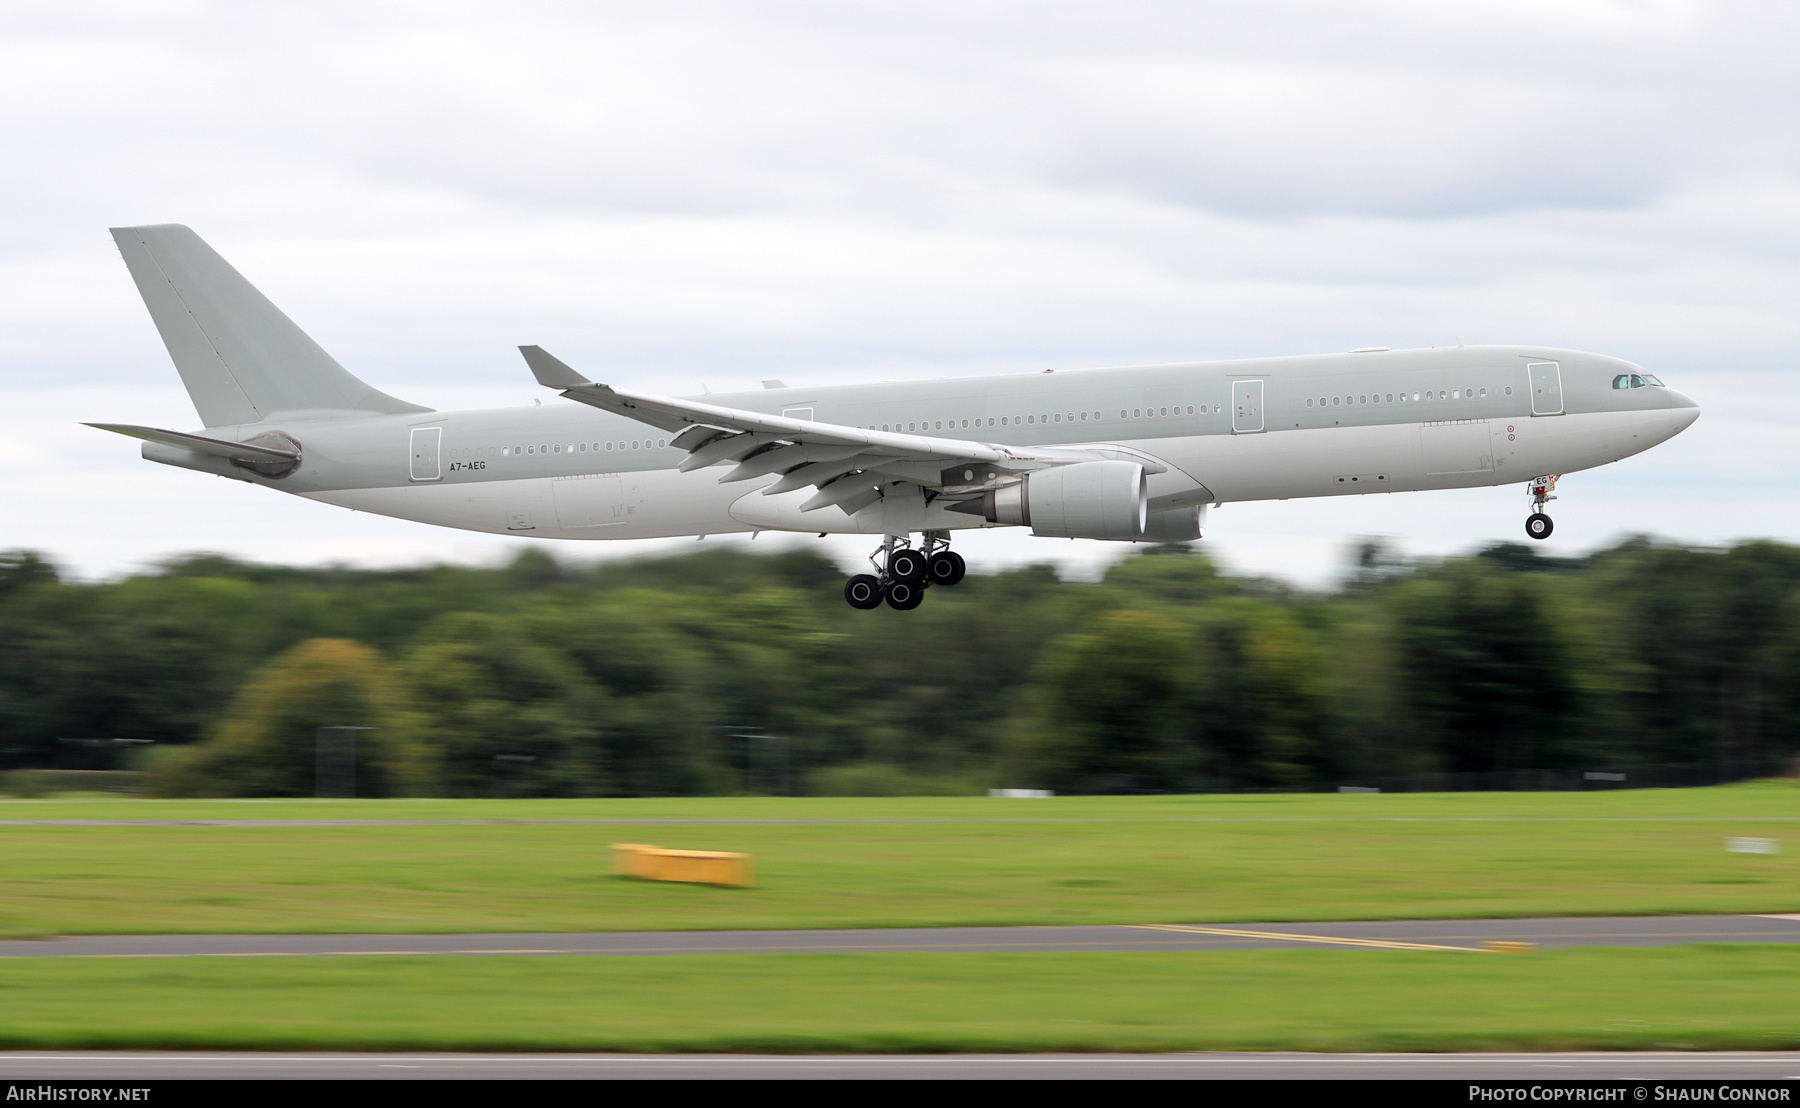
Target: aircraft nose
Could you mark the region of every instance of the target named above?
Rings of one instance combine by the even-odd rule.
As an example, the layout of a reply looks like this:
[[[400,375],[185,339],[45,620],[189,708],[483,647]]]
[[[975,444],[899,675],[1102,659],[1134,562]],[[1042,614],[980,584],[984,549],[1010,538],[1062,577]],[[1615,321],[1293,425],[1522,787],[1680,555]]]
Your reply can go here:
[[[1700,417],[1700,407],[1693,399],[1676,390],[1669,390],[1671,415],[1673,422],[1673,433],[1679,433],[1693,424]]]

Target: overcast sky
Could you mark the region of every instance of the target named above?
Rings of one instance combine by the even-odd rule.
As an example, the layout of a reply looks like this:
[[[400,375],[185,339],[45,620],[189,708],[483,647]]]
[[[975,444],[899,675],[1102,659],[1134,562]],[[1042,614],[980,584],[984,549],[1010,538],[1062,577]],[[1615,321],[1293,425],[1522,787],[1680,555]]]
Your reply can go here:
[[[382,565],[500,559],[528,540],[451,531],[348,512],[140,460],[136,443],[78,426],[83,419],[194,427],[198,422],[106,230],[115,224],[188,223],[351,370],[388,392],[438,409],[518,403],[539,394],[514,348],[538,342],[597,379],[662,393],[824,383],[1412,346],[1515,342],[1589,349],[1641,362],[1704,406],[1697,426],[1646,455],[1563,481],[1551,549],[1582,552],[1637,531],[1707,544],[1760,535],[1800,541],[1793,364],[1800,334],[1800,6],[1789,3],[1433,2],[1069,3],[308,3],[8,3],[0,16],[0,547],[31,546],[86,577],[115,575],[183,550],[219,550],[258,560]],[[1445,554],[1521,537],[1527,499],[1510,488],[1225,506],[1202,544],[1230,568],[1325,583],[1360,536],[1380,534],[1411,555]],[[961,543],[977,568],[1051,558],[1090,573],[1122,549],[994,532]],[[617,556],[692,545],[686,542],[551,544],[564,556]],[[873,540],[764,537],[758,543],[813,542],[849,563]]]

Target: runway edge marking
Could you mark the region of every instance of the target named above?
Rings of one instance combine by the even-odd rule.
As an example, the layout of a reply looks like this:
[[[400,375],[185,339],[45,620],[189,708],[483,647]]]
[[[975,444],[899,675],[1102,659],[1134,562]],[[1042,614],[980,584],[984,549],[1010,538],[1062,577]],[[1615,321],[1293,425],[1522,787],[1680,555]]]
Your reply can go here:
[[[1415,943],[1393,940],[1365,939],[1192,926],[1184,925],[1126,925],[1137,929],[1166,931],[1228,937],[1260,939],[1386,949],[1446,951],[1490,953],[1482,948]]]

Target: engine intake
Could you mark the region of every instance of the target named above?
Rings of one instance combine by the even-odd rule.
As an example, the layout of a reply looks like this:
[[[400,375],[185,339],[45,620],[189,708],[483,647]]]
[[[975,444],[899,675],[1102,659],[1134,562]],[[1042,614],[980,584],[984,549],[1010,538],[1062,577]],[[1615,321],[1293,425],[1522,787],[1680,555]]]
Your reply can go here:
[[[1147,510],[1145,468],[1137,462],[1103,459],[1032,472],[1016,483],[985,491],[980,500],[955,506],[954,510],[980,515],[990,523],[1028,526],[1036,536],[1118,540],[1136,540],[1144,536]]]

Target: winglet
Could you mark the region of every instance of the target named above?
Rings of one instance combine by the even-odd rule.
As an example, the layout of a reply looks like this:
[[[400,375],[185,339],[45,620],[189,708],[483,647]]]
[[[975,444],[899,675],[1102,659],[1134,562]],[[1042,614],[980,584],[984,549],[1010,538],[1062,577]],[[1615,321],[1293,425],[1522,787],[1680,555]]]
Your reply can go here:
[[[518,347],[539,384],[549,388],[561,390],[590,386],[594,383],[535,344]]]

